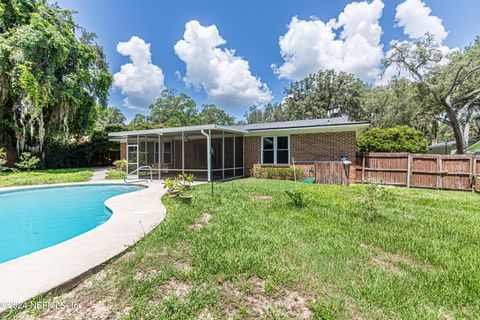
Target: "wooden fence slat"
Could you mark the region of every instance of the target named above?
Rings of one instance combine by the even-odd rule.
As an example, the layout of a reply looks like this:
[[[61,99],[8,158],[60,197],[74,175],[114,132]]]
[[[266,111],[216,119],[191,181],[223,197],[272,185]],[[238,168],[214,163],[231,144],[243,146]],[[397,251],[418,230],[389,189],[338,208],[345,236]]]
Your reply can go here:
[[[472,167],[472,192],[475,192],[476,174],[476,164],[477,162],[475,157],[472,157],[471,161]]]
[[[428,154],[386,153],[366,153],[361,155],[361,168],[359,165],[355,170],[356,179],[354,179],[356,183],[363,183],[375,180],[390,185],[423,188],[461,190],[476,190],[475,181],[476,175],[479,171],[480,165],[479,158],[474,155],[450,155]]]
[[[408,155],[407,166],[407,188],[410,188],[411,180],[411,164],[412,158],[411,154]]]
[[[365,164],[366,158],[365,154],[363,154],[362,161],[362,183],[366,182],[365,181]]]

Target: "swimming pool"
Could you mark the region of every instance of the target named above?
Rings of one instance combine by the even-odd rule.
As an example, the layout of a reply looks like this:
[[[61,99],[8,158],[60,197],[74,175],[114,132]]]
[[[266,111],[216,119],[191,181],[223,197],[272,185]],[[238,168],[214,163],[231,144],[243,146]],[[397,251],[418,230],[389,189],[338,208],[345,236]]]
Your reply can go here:
[[[109,198],[118,195],[136,191],[145,188],[144,186],[111,184],[102,184],[98,185],[84,185],[36,188],[12,191],[0,192],[0,263],[49,247],[67,240],[86,232],[106,222],[111,216],[110,210],[105,207],[104,202]]]

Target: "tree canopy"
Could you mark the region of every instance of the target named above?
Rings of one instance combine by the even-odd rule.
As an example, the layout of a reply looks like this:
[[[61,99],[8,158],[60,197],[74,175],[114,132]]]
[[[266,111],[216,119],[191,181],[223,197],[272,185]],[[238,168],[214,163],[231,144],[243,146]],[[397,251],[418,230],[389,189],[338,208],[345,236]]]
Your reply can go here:
[[[434,136],[438,133],[435,119],[438,112],[438,107],[436,107],[425,93],[422,87],[417,83],[404,78],[394,79],[386,85],[373,87],[366,92],[362,104],[373,127],[385,128],[406,125],[422,131],[430,136]]]
[[[95,125],[97,105],[106,107],[108,92],[112,82],[103,50],[95,41],[95,35],[86,31],[75,23],[71,11],[65,10],[44,0],[29,1],[19,0],[4,0],[0,9],[0,137],[4,145],[16,146],[17,150],[33,149],[42,152],[46,141],[51,140],[67,140],[71,134],[84,134]]]
[[[215,104],[206,104],[202,105],[202,109],[197,115],[196,124],[215,124],[229,126],[234,124],[235,118],[223,110],[218,108]]]
[[[166,89],[162,91],[162,92],[159,98],[149,107],[150,111],[148,118],[151,123],[155,125],[160,125],[166,127],[176,127],[193,125],[196,120],[196,104],[194,100],[184,93],[177,94],[176,90]]]
[[[351,74],[344,72],[337,72],[333,70],[325,70],[308,76],[302,80],[291,83],[285,90],[285,97],[282,102],[274,104],[268,104],[264,106],[263,110],[254,105],[245,114],[246,122],[251,123],[284,121],[323,118],[330,117],[347,116],[352,120],[367,120],[367,114],[363,106],[363,102],[369,86],[358,78]]]
[[[445,49],[429,34],[426,39],[415,42],[398,42],[393,44],[390,53],[385,62],[387,66],[394,65],[409,72],[436,104],[432,105],[438,110],[439,119],[451,127],[456,143],[458,153],[462,153],[468,142],[472,117],[477,113],[480,99],[480,38],[476,39],[474,43],[463,50],[456,50],[445,53]]]
[[[179,93],[175,90],[165,89],[155,103],[149,107],[150,111],[150,115],[137,114],[133,120],[129,123],[128,127],[133,130],[138,129],[146,129],[162,127],[172,127],[187,126],[205,124],[232,125],[235,123],[235,118],[213,104],[205,104],[199,112],[196,102],[189,96],[184,93]]]
[[[103,107],[98,107],[97,110],[96,129],[102,129],[112,125],[123,125],[126,120],[126,118],[119,108],[113,107],[101,108]]]
[[[286,120],[309,119],[342,116],[347,116],[352,120],[363,120],[366,116],[362,107],[362,99],[367,87],[365,83],[353,75],[345,72],[336,72],[333,70],[325,70],[308,76],[304,79],[293,83],[285,89],[284,112]]]

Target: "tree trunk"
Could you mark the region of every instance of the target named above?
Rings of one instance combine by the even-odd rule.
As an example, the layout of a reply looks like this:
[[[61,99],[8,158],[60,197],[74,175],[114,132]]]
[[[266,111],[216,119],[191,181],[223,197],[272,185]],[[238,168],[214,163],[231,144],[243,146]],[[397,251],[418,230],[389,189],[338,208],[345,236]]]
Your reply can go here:
[[[456,154],[463,154],[464,152],[465,146],[464,142],[462,129],[460,124],[456,116],[455,110],[453,108],[450,102],[448,96],[442,103],[444,106],[452,128],[453,129],[456,145]]]
[[[469,136],[470,128],[471,126],[469,121],[464,125],[463,134],[463,139],[465,147],[468,147],[469,143]]]

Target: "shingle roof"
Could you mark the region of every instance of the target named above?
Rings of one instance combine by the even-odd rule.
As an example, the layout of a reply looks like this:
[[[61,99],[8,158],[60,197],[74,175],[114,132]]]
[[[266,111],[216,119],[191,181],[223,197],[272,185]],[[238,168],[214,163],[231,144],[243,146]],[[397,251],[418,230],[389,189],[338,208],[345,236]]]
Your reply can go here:
[[[432,143],[430,146],[429,144],[429,148],[433,148],[449,146],[455,146],[456,144],[455,140],[453,140],[451,141],[444,142]]]
[[[249,131],[267,130],[276,129],[296,128],[309,127],[314,127],[340,125],[362,124],[366,124],[369,122],[355,122],[349,121],[347,117],[339,117],[335,118],[330,118],[314,119],[304,120],[286,121],[263,123],[254,124],[238,125],[229,127],[236,130]]]
[[[333,126],[352,125],[368,125],[368,122],[350,122],[347,117],[338,117],[336,118],[329,118],[305,120],[287,121],[264,123],[242,125],[226,126],[221,126],[212,124],[210,125],[204,125],[181,127],[162,128],[156,129],[139,130],[120,132],[112,132],[108,134],[111,137],[123,138],[125,136],[169,133],[187,131],[210,130],[221,130],[234,132],[245,133],[266,130],[268,130],[302,128],[309,128]]]

